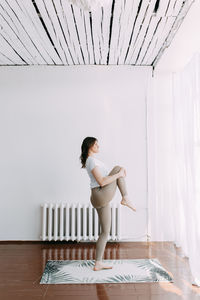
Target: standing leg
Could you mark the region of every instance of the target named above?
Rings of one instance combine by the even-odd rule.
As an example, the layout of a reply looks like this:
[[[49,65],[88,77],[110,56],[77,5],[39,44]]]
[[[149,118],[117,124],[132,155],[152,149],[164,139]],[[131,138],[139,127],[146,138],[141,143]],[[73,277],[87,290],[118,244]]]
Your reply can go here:
[[[96,260],[94,268],[95,271],[103,269],[109,269],[113,267],[109,266],[108,266],[104,264],[103,264],[102,260],[105,248],[109,233],[110,233],[111,223],[111,210],[109,202],[106,206],[98,208],[96,208],[99,218],[99,220],[101,228],[101,232],[97,241],[96,246]]]

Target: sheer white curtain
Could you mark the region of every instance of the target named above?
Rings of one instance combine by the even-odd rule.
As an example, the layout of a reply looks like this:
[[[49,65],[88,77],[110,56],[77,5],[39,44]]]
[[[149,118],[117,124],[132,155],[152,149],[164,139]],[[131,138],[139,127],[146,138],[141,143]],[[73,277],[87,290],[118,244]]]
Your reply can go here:
[[[188,65],[180,72],[173,75],[173,121],[174,129],[173,133],[174,161],[174,167],[173,178],[175,186],[174,192],[174,197],[177,204],[176,214],[174,214],[175,234],[175,244],[182,247],[183,252],[189,259],[190,268],[196,284],[200,286],[200,92],[200,56],[197,52]]]
[[[176,246],[181,248],[183,257],[188,257],[190,267],[193,278],[192,283],[200,286],[200,54],[196,53],[188,64],[181,71],[159,79],[159,75],[151,82],[151,86],[149,98],[148,141],[148,151],[149,155],[148,159],[150,168],[149,173],[149,212],[150,234],[153,240],[173,241]]]

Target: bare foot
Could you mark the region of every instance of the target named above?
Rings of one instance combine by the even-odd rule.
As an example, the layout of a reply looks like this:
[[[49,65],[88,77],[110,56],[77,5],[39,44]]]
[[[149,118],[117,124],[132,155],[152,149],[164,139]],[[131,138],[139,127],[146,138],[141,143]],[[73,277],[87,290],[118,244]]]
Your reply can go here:
[[[102,262],[97,261],[96,260],[95,265],[93,269],[94,271],[98,271],[104,269],[111,269],[114,267],[105,264]]]
[[[133,203],[127,198],[129,197],[122,197],[121,204],[126,206],[130,208],[134,211],[136,211],[135,207],[134,209]]]

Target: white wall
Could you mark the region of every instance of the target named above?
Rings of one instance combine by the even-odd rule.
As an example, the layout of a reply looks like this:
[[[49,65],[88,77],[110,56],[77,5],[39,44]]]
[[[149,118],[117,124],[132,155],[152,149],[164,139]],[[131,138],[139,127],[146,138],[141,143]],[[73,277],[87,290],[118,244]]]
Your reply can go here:
[[[77,202],[88,203],[90,195],[89,179],[85,169],[81,169],[81,165],[79,159],[82,140],[87,136],[94,136],[98,138],[100,146],[100,152],[97,157],[102,160],[111,168],[117,164],[124,166],[127,171],[127,186],[130,196],[137,208],[137,214],[122,206],[122,237],[134,240],[144,240],[147,232],[147,172],[146,149],[146,112],[145,99],[147,80],[152,67],[111,66],[43,67],[33,67],[1,67],[0,78],[0,136],[1,140],[0,155],[0,199],[1,203],[0,218],[0,240],[39,240],[41,231],[41,210],[40,205],[46,202]],[[118,190],[113,201],[120,201],[120,194]]]

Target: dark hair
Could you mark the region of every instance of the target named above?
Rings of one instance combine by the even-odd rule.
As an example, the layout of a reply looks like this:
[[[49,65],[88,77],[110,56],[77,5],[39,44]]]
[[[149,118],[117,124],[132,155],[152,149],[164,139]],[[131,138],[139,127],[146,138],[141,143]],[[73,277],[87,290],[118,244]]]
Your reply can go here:
[[[85,168],[85,166],[86,160],[88,156],[89,148],[94,145],[94,144],[97,140],[97,138],[93,137],[86,137],[83,141],[81,147],[81,152],[82,152],[80,156],[80,161],[81,159],[82,167],[80,168]]]

